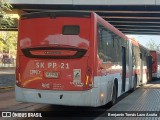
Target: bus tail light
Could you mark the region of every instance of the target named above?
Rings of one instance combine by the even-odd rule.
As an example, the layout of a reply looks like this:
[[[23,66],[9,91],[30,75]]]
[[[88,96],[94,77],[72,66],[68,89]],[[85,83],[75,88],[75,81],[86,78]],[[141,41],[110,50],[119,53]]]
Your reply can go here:
[[[16,85],[20,87],[21,85],[21,78],[20,71],[19,62],[17,60],[16,73]]]
[[[92,74],[93,76],[92,69],[89,67],[87,67],[86,74],[85,84],[86,88],[85,86],[86,89],[91,89],[91,88],[93,85],[93,81]]]

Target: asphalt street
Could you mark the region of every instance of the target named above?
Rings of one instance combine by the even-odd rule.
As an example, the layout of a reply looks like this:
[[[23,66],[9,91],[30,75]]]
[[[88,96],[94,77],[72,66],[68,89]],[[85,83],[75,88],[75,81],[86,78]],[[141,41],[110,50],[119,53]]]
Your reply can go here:
[[[14,87],[15,83],[15,70],[13,69],[0,69],[0,89],[7,87]]]

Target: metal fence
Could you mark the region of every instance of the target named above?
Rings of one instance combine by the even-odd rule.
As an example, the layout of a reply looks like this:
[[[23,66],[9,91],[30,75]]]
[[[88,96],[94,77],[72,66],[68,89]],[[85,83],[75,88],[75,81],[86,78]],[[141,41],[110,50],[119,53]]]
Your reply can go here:
[[[12,58],[3,58],[5,59],[0,59],[0,67],[15,67],[16,65],[16,59]]]

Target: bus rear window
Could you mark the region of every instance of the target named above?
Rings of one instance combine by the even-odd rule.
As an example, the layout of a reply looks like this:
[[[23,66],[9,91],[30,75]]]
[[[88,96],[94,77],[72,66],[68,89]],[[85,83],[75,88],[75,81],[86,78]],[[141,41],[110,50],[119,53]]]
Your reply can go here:
[[[80,31],[80,27],[78,26],[71,26],[65,25],[67,26],[63,26],[63,33],[61,34],[66,35],[79,35]]]

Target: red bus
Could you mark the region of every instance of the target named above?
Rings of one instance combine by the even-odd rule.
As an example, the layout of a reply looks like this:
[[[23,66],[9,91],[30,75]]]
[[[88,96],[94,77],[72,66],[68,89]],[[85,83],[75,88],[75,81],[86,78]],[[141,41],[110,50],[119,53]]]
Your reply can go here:
[[[152,77],[155,78],[160,78],[160,53],[156,51],[152,51],[154,50],[150,51],[150,53],[152,56]]]
[[[136,86],[142,84],[143,79],[138,77],[147,73],[142,72],[138,72],[141,62],[137,64],[135,63],[142,58],[140,58],[140,52],[142,51],[139,47],[139,43],[135,44],[130,40],[121,32],[99,16],[92,12],[67,12],[57,11],[53,12],[33,13],[22,15],[19,21],[18,38],[16,77],[16,85],[15,89],[16,93],[16,100],[18,101],[64,105],[79,106],[93,106],[95,107],[105,105],[106,103],[115,104],[117,97],[130,90],[135,90]],[[143,61],[148,54],[144,52],[145,53]],[[133,52],[134,58],[132,55]]]

